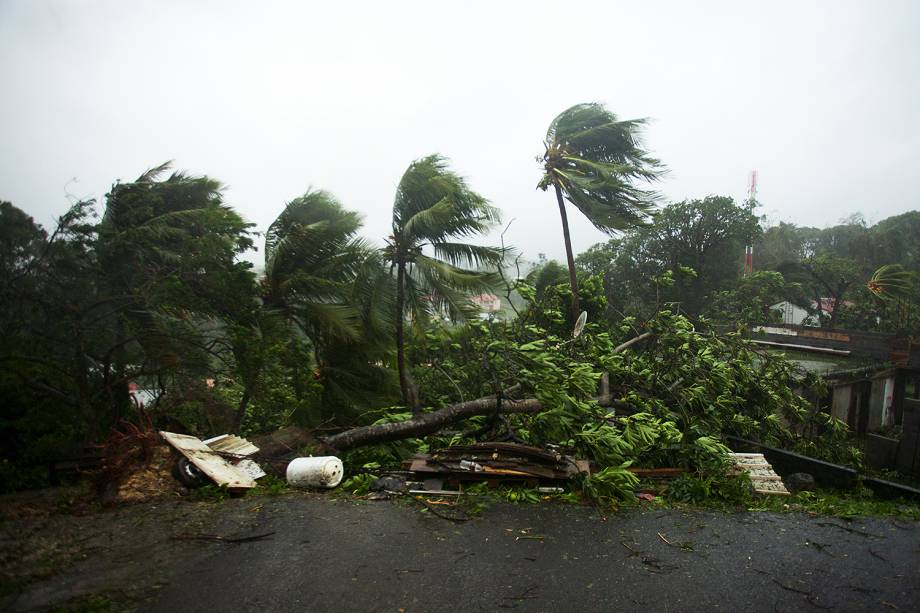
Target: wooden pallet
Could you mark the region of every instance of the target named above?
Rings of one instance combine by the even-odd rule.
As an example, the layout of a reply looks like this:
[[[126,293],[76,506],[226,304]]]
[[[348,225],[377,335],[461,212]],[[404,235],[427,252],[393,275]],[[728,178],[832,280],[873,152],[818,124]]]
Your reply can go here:
[[[731,471],[735,474],[748,473],[754,487],[754,491],[760,494],[790,496],[790,492],[786,488],[781,477],[777,475],[762,453],[731,453],[732,465]]]

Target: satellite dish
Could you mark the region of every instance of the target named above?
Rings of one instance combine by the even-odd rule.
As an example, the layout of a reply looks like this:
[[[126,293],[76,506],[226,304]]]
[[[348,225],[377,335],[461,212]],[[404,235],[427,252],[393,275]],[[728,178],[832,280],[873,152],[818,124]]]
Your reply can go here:
[[[587,311],[582,311],[577,320],[574,329],[573,334],[573,338],[579,337],[583,331],[587,318]]]

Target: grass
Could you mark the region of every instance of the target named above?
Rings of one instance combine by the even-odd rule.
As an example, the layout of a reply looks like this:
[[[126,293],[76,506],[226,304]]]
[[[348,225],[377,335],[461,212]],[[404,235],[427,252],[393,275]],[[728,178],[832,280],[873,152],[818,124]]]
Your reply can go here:
[[[891,517],[914,520],[920,520],[920,501],[899,499],[891,500],[883,500],[872,497],[871,493],[861,492],[843,492],[835,490],[819,490],[815,492],[802,492],[790,497],[768,496],[748,508],[752,511],[801,512],[846,518],[865,517]]]

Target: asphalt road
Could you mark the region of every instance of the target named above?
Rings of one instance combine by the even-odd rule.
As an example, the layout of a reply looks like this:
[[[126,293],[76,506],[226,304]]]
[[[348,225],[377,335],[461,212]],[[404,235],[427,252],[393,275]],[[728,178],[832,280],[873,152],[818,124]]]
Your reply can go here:
[[[588,509],[551,505],[496,505],[473,521],[457,524],[420,512],[418,508],[386,502],[363,504],[311,500],[284,502],[250,523],[239,535],[276,531],[270,539],[233,546],[220,545],[187,560],[148,611],[493,611],[513,609],[524,611],[602,611],[625,610],[670,611],[720,610],[733,611],[795,611],[804,610],[867,611],[920,610],[920,531],[916,524],[884,520],[848,521],[793,515],[650,511],[603,517]]]
[[[446,521],[408,502],[366,502],[296,494],[201,504],[175,502],[136,506],[84,518],[57,518],[34,530],[35,535],[57,534],[55,543],[66,541],[65,531],[85,547],[77,562],[45,580],[35,582],[4,603],[10,610],[33,610],[83,594],[120,594],[141,611],[287,611],[648,611],[908,611],[920,609],[920,524],[887,519],[845,520],[796,514],[689,512],[653,509],[601,516],[593,509],[564,505],[491,505],[481,516],[462,524]],[[204,533],[243,537],[275,532],[256,541],[237,543],[187,539]],[[6,524],[8,532],[23,531],[23,526]]]

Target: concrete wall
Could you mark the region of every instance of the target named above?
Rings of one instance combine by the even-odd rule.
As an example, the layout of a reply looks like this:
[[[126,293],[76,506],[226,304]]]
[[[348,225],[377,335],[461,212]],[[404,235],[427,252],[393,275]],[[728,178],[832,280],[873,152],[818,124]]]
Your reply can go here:
[[[902,473],[920,476],[920,400],[912,399],[905,399],[903,405],[903,431],[897,454],[896,469]]]
[[[867,432],[875,432],[882,428],[882,410],[885,386],[884,379],[873,379],[872,384],[869,405],[869,416],[867,426]]]
[[[855,429],[856,423],[850,423],[849,416],[850,407],[852,399],[853,391],[852,385],[846,385],[839,385],[834,387],[833,391],[831,411],[832,416],[848,424],[851,428]]]

